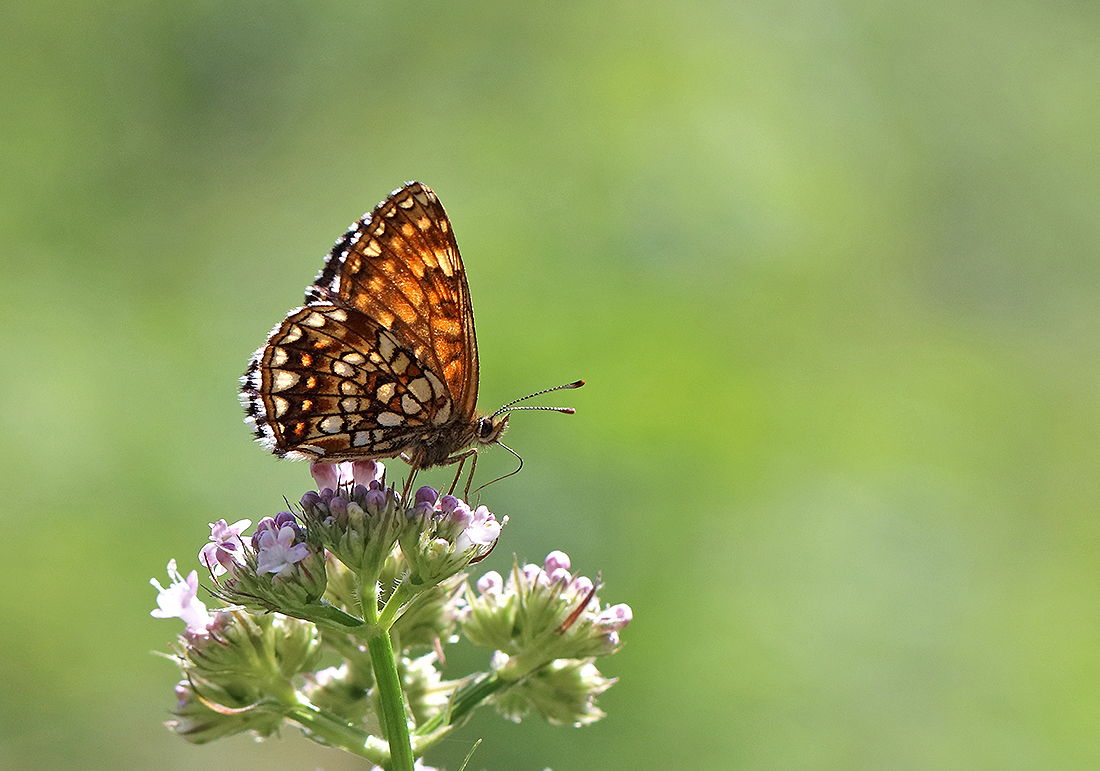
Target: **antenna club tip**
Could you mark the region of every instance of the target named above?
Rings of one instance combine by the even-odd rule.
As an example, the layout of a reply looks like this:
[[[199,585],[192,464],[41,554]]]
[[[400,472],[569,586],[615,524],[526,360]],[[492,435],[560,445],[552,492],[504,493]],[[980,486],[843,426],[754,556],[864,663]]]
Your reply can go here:
[[[570,408],[563,408],[562,407],[561,412],[565,414],[575,414],[576,410],[574,408],[568,407]]]
[[[581,379],[574,382],[569,387],[573,388],[577,388],[581,387],[585,385],[585,380]]]

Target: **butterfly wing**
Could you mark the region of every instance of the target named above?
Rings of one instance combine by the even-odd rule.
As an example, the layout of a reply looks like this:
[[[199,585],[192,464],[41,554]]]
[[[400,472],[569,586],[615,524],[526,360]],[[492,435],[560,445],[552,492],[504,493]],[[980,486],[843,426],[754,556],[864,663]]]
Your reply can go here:
[[[417,467],[437,465],[474,441],[478,370],[476,343],[469,293],[455,238],[443,207],[429,187],[411,181],[354,224],[333,247],[302,308],[292,310],[253,357],[242,381],[241,400],[257,439],[274,453],[293,458],[332,461],[395,457],[405,452]]]
[[[392,332],[399,344],[411,351],[419,363],[442,378],[453,401],[453,412],[471,422],[475,416],[478,381],[478,361],[473,316],[468,286],[457,243],[444,208],[432,190],[419,182],[410,182],[395,191],[337,241],[314,285],[328,291],[350,308],[358,311]]]
[[[449,414],[451,400],[441,379],[415,362],[412,353],[401,346],[392,332],[365,315],[332,302],[317,299],[305,307],[293,310],[269,337],[267,344],[257,351],[243,379],[242,399],[248,418],[260,441],[274,453],[295,459],[334,461],[392,457],[415,450],[434,429],[434,421]]]

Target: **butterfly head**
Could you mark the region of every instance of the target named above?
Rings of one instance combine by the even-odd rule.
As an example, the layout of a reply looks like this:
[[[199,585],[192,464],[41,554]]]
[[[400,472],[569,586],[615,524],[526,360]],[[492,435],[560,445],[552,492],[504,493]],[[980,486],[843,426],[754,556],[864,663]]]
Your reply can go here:
[[[478,419],[476,426],[475,442],[479,445],[488,445],[498,443],[501,437],[507,429],[509,413],[499,414],[485,416]]]

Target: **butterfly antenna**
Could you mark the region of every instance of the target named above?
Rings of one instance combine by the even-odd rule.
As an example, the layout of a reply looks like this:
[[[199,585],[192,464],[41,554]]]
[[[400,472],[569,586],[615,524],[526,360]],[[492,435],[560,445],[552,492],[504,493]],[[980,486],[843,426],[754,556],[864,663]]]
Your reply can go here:
[[[579,380],[574,382],[539,391],[508,403],[503,406],[490,416],[490,419],[511,411],[529,410],[553,411],[568,414],[574,414],[576,409],[569,407],[530,406],[515,407],[515,405],[528,399],[552,392],[563,390],[579,388],[585,384],[585,380]]]

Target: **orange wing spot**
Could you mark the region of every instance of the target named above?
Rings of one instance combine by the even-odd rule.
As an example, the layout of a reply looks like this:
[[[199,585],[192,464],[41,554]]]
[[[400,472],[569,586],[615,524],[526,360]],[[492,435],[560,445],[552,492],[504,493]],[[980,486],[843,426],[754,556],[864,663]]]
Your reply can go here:
[[[413,324],[420,315],[414,306],[403,300],[399,300],[396,298],[392,298],[393,300],[390,304],[390,308],[407,324]]]
[[[401,291],[408,297],[409,301],[415,305],[420,306],[424,304],[425,294],[418,282],[404,275],[398,282]],[[423,271],[421,267],[418,276],[423,276]],[[415,274],[417,271],[417,267],[414,263],[413,269]]]
[[[432,324],[433,328],[437,334],[447,337],[449,339],[454,339],[461,335],[462,329],[461,325],[457,319],[446,317],[434,317]]]
[[[450,362],[444,366],[444,376],[447,383],[452,383],[461,382],[460,377],[465,373],[464,363],[457,359]]]

